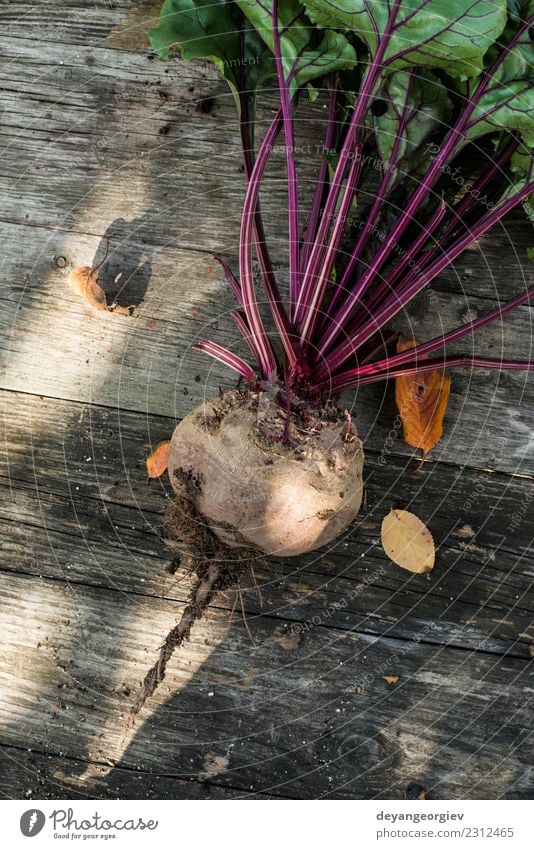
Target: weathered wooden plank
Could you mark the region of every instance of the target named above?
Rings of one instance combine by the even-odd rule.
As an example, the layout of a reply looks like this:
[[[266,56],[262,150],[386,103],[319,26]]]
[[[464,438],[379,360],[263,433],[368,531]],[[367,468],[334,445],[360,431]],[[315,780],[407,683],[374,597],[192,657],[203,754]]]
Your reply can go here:
[[[77,129],[83,127],[84,133],[97,134],[124,129],[125,124],[135,134],[153,134],[159,131],[162,116],[167,113],[181,119],[191,131],[196,112],[197,131],[214,124],[213,115],[231,116],[231,96],[224,82],[212,65],[206,62],[183,62],[177,57],[164,63],[152,55],[112,50],[106,45],[88,39],[82,46],[52,43],[39,51],[39,42],[28,37],[12,39],[3,34],[2,41],[4,62],[2,95],[6,104],[7,126],[16,126],[15,117],[27,118],[23,126],[47,131],[53,136],[71,131],[74,141],[78,137]],[[99,110],[104,105],[115,112],[120,104],[125,114],[115,128]],[[220,95],[212,105],[213,109],[200,114],[198,100],[215,94]],[[266,98],[274,102],[275,94],[266,89]],[[217,133],[221,133],[222,127],[217,125]],[[14,87],[20,88],[18,98]],[[168,131],[179,129],[177,124]],[[33,104],[33,112],[27,108]]]
[[[411,777],[419,780],[438,798],[522,797],[528,793],[530,715],[527,707],[532,675],[523,661],[393,640],[313,629],[297,640],[288,637],[277,622],[266,615],[255,625],[256,648],[252,647],[241,625],[230,629],[219,612],[212,610],[172,667],[152,706],[153,716],[140,727],[123,755],[120,745],[125,707],[175,614],[164,602],[139,597],[136,604],[122,594],[8,575],[4,576],[3,651],[0,669],[3,737],[7,743],[94,761],[121,758],[121,765],[187,779],[210,776],[235,788],[301,797],[328,796],[358,798],[399,796]],[[383,675],[399,674],[397,685],[388,685]]]
[[[464,645],[486,651],[508,651],[527,658],[534,636],[530,631],[533,610],[528,596],[533,579],[531,532],[531,480],[466,470],[462,474],[446,464],[429,464],[424,474],[413,475],[402,458],[390,457],[384,467],[374,453],[367,454],[367,504],[353,530],[337,544],[309,557],[283,561],[261,572],[266,611],[300,625],[305,631],[307,623],[388,634],[407,639],[425,623],[432,623],[425,636],[429,642]],[[169,555],[160,538],[161,514],[169,488],[164,478],[147,486],[143,461],[151,445],[167,435],[168,420],[92,406],[90,413],[79,405],[22,395],[10,395],[5,408],[6,468],[0,470],[0,526],[2,530],[3,569],[183,601],[191,585],[180,572],[178,583],[167,574]],[[412,576],[387,561],[379,544],[380,522],[391,506],[407,506],[426,519],[440,547],[437,567],[431,576]],[[261,613],[254,590],[245,594],[246,608],[255,617]],[[219,600],[218,605],[232,604],[232,597]]]
[[[38,4],[18,0],[2,5],[0,17],[5,35],[11,38],[26,38],[30,29],[38,30],[40,42],[48,42],[47,49],[53,41],[60,44],[83,45],[89,40],[95,43],[105,42],[121,50],[147,52],[147,29],[156,23],[162,3],[158,0],[95,0],[69,0],[68,4],[45,0]]]
[[[249,798],[273,798],[262,794],[248,794],[215,784],[207,780],[196,781],[180,779],[170,775],[160,776],[133,769],[115,768],[112,781],[109,776],[109,766],[102,764],[9,746],[0,746],[0,799],[59,800],[108,799],[112,798],[129,799],[233,799],[245,796]]]
[[[23,203],[27,222],[43,225],[68,226],[81,231],[100,232],[104,208],[106,221],[150,215],[151,242],[167,244],[171,237],[177,244],[220,250],[236,244],[243,191],[240,142],[233,100],[225,83],[203,66],[193,68],[179,61],[166,64],[104,48],[78,49],[66,58],[62,46],[52,46],[46,63],[33,40],[18,40],[5,46],[13,52],[8,68],[9,84],[1,99],[7,116],[3,131],[1,210],[3,219],[20,220],[20,210]],[[281,148],[273,152],[273,166],[264,199],[265,210],[273,219],[285,198],[283,171],[284,155]],[[302,140],[298,144],[313,147],[314,156],[302,155],[303,185],[317,169],[320,160],[315,120],[321,113],[318,107],[300,122]],[[263,127],[270,118],[275,99],[271,94],[258,116]],[[197,106],[210,97],[210,113],[199,115]]]
[[[213,337],[247,356],[228,312],[235,306],[217,264],[203,253],[165,248],[153,248],[137,241],[136,234],[116,242],[111,227],[112,255],[102,279],[107,287],[127,303],[143,301],[133,317],[94,312],[64,285],[72,266],[91,263],[102,255],[103,243],[97,236],[82,236],[61,230],[5,225],[8,254],[4,263],[5,282],[0,293],[4,308],[0,315],[6,388],[168,416],[177,419],[233,379],[230,371],[189,347],[198,338]],[[432,455],[438,460],[525,474],[534,473],[534,445],[529,422],[534,408],[534,380],[530,374],[455,370],[444,437]],[[382,384],[348,395],[345,403],[352,408],[365,444],[378,452],[414,453],[401,442],[391,391]],[[524,306],[506,321],[480,333],[480,349],[498,355],[503,350],[524,355],[531,337],[532,309]],[[452,293],[434,292],[432,299],[433,309],[440,314],[440,328],[450,328],[492,307],[492,301],[480,298],[461,299]],[[435,318],[415,303],[410,318],[401,316],[397,326],[426,339],[436,332]],[[118,285],[112,283],[119,272],[123,274]],[[462,350],[471,350],[469,341]]]

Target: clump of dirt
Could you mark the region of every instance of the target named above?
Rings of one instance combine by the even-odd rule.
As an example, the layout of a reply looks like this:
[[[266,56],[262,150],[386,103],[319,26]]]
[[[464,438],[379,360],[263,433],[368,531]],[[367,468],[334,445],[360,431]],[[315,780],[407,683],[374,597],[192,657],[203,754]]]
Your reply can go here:
[[[201,617],[216,593],[236,587],[240,595],[242,582],[251,574],[254,579],[254,565],[266,559],[261,551],[245,542],[242,547],[229,547],[212,532],[194,506],[194,497],[201,489],[202,484],[198,477],[180,468],[177,472],[184,494],[176,497],[167,507],[163,526],[165,542],[175,554],[175,558],[195,575],[196,579],[179,623],[170,630],[161,648],[157,661],[146,675],[137,698],[128,715],[125,734],[146,702],[154,693],[165,676],[167,665],[174,652],[184,641],[189,639],[193,623]]]

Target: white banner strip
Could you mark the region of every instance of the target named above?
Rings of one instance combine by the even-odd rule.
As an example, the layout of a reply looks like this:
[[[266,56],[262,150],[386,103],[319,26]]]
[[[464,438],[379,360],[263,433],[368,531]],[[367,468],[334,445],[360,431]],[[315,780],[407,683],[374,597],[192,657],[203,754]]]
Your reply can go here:
[[[187,843],[204,849],[211,845],[220,849],[267,849],[293,847],[300,849],[368,849],[372,846],[402,849],[430,849],[449,846],[458,849],[484,846],[493,849],[529,849],[533,846],[532,829],[532,803],[520,801],[403,801],[386,802],[364,801],[274,801],[270,800],[202,801],[68,801],[2,802],[2,847],[32,847],[36,849],[69,844],[127,847],[178,847]]]

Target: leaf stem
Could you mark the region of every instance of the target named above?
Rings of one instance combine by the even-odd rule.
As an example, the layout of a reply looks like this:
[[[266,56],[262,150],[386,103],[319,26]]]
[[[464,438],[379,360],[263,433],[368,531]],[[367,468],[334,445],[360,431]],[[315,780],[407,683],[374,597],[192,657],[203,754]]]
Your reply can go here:
[[[348,161],[361,151],[361,134],[364,124],[364,119],[372,101],[382,70],[382,60],[389,42],[401,0],[394,0],[393,7],[376,52],[366,70],[352,117],[341,149],[338,164],[328,194],[317,235],[303,276],[297,309],[301,314],[303,320],[315,286],[320,265],[326,246],[326,240],[342,188]]]
[[[253,369],[240,357],[222,346],[209,340],[200,340],[192,345],[192,349],[206,353],[232,369],[241,376],[248,380],[254,379],[256,375]]]
[[[299,223],[298,180],[294,152],[295,147],[292,108],[288,82],[285,80],[282,58],[278,15],[279,7],[279,0],[273,0],[272,8],[274,53],[283,118],[288,186],[288,215],[290,262],[290,282],[289,313],[290,323],[294,320],[295,311],[298,295],[300,279],[299,259]]]
[[[390,255],[395,246],[411,222],[445,166],[456,154],[460,146],[465,140],[465,131],[469,124],[469,119],[473,112],[477,103],[494,75],[508,54],[530,24],[526,21],[495,60],[488,72],[484,74],[475,91],[446,137],[442,148],[409,201],[406,207],[399,216],[381,247],[364,273],[356,288],[347,297],[334,317],[329,330],[321,340],[318,346],[320,355],[324,356],[331,347],[341,329],[346,326],[347,320],[359,298],[367,289]]]
[[[399,294],[394,295],[373,315],[363,325],[352,338],[344,342],[327,357],[322,362],[313,374],[319,379],[326,376],[328,372],[333,373],[351,356],[378,330],[403,308],[430,282],[461,254],[473,242],[482,235],[513,208],[534,192],[534,182],[524,186],[519,192],[486,214],[475,227],[456,241],[453,245],[449,246],[445,254],[434,261],[425,269]]]
[[[361,377],[345,378],[341,375],[331,381],[326,381],[318,386],[324,392],[328,391],[338,394],[344,391],[366,385],[407,375],[418,374],[440,369],[459,367],[470,367],[506,370],[530,371],[534,370],[534,360],[520,360],[491,358],[478,356],[458,355],[425,360],[421,362],[412,362],[405,365],[375,374]]]
[[[320,310],[332,271],[339,246],[361,171],[361,158],[355,157],[352,162],[347,179],[347,183],[339,210],[336,215],[332,235],[323,259],[310,301],[306,307],[301,324],[300,335],[301,344],[304,345],[311,340],[317,321],[320,316]]]
[[[329,109],[323,151],[323,155],[310,211],[309,219],[301,248],[300,261],[301,268],[305,268],[308,262],[310,251],[315,241],[323,204],[325,192],[328,186],[328,174],[329,164],[324,151],[330,151],[334,148],[336,135],[336,118],[339,96],[337,81],[337,76],[333,73],[331,81],[329,95]],[[301,316],[298,312],[295,317],[296,322],[300,321]]]
[[[426,258],[423,253],[424,260],[415,261],[426,243],[430,239],[445,216],[446,206],[443,200],[441,200],[426,226],[422,226],[420,232],[406,252],[371,294],[368,299],[363,302],[361,312],[355,316],[354,324],[358,327],[372,314],[374,309],[382,302],[387,295],[393,294],[395,285],[407,269],[411,269],[417,273],[425,266]]]
[[[260,350],[262,372],[268,380],[277,370],[277,365],[272,348],[265,331],[259,310],[254,283],[252,260],[252,235],[255,213],[262,179],[272,146],[282,126],[282,112],[279,108],[260,145],[247,187],[242,214],[239,248],[240,279],[243,296],[243,305],[251,332]],[[268,292],[269,304],[281,340],[288,359],[292,366],[296,365],[298,358],[295,343],[283,312],[279,308],[278,300]]]
[[[405,103],[387,166],[384,171],[380,185],[372,207],[367,218],[365,225],[361,232],[340,282],[340,290],[345,290],[354,271],[367,240],[382,210],[383,201],[390,186],[391,176],[397,162],[397,157],[409,114],[408,104],[410,93],[413,83],[413,71],[409,79]]]
[[[476,319],[424,343],[419,344],[405,351],[368,364],[362,365],[335,377],[332,382],[335,386],[338,379],[344,381],[353,378],[364,377],[385,372],[389,373],[394,369],[423,357],[476,331],[498,319],[502,319],[505,315],[534,298],[534,286],[492,310]]]

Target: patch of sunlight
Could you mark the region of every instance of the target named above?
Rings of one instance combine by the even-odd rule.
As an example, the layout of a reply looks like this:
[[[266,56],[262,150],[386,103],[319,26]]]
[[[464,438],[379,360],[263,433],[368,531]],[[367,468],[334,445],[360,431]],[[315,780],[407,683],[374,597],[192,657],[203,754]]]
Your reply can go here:
[[[51,716],[57,703],[58,689],[52,692],[49,686],[50,681],[60,678],[63,684],[63,674],[54,645],[57,638],[59,626],[58,615],[61,607],[50,603],[50,594],[42,590],[49,585],[15,575],[5,574],[3,580],[0,625],[0,726],[4,739],[17,743],[28,743],[28,724],[37,726],[45,711]]]
[[[196,677],[211,655],[223,642],[231,627],[229,611],[211,608],[209,618],[195,621],[189,642],[185,641],[174,653],[168,664],[165,677],[141,711],[134,724],[129,721],[129,711],[137,696],[141,681],[157,659],[160,647],[167,632],[177,623],[183,607],[175,607],[174,612],[165,610],[155,622],[153,600],[147,600],[128,601],[128,620],[125,624],[126,635],[117,637],[117,645],[120,645],[121,662],[115,661],[112,669],[108,669],[106,684],[107,691],[119,694],[119,698],[101,719],[93,734],[86,738],[87,755],[96,763],[88,764],[82,779],[94,777],[104,762],[111,770],[122,757],[125,751],[137,734],[149,734],[150,719],[179,693],[184,692],[191,681]],[[149,723],[144,731],[145,723]]]

